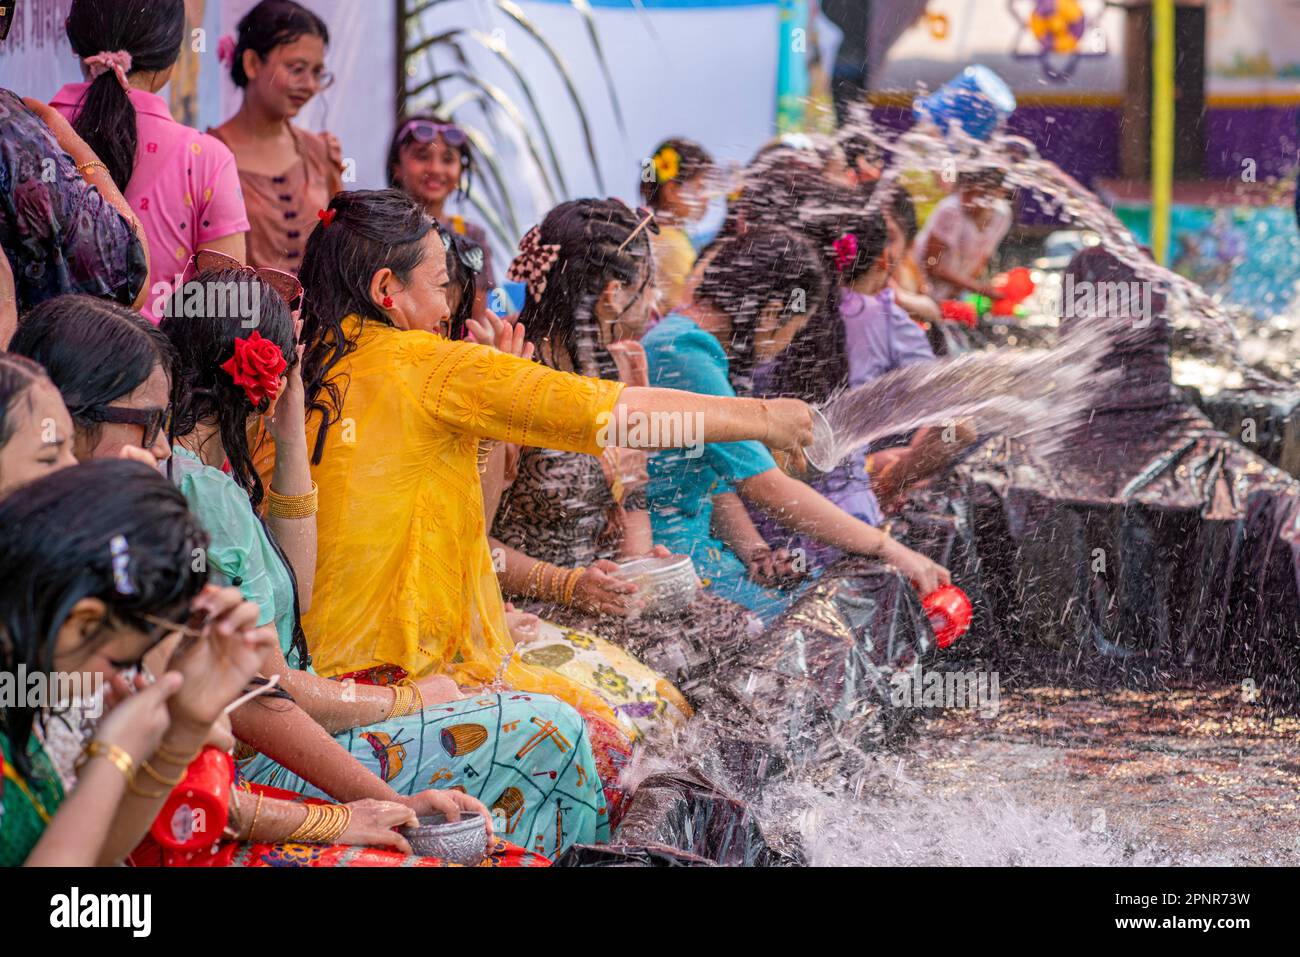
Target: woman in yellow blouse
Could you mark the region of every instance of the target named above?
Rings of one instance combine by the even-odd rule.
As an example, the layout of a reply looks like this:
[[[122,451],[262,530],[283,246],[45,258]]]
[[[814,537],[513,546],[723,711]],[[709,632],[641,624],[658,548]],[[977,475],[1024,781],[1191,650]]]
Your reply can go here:
[[[794,400],[707,399],[671,390],[635,388],[550,370],[528,361],[521,328],[498,327],[498,349],[443,338],[448,317],[444,244],[435,223],[399,190],[339,193],[309,240],[301,276],[305,289],[305,372],[314,480],[319,487],[318,558],[313,605],[302,621],[316,668],[327,677],[394,666],[413,678],[443,672],[465,687],[500,681],[517,690],[554,694],[585,711],[608,717],[608,705],[557,675],[516,660],[487,539],[479,471],[480,439],[596,454],[624,438],[609,422],[636,422],[639,416],[703,414],[705,441],[759,440],[796,454],[812,440],[808,407]],[[607,292],[621,310],[632,307],[653,285],[644,283],[615,284]],[[547,250],[538,249],[539,270],[545,274]]]

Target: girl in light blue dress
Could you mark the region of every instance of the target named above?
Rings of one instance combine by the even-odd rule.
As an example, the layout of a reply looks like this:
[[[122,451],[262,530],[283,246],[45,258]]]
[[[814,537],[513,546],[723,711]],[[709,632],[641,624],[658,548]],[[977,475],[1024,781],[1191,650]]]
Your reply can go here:
[[[796,555],[788,562],[777,561],[739,502],[752,504],[786,528],[846,552],[874,556],[900,568],[924,595],[949,581],[947,570],[842,510],[813,489],[781,470],[761,442],[709,443],[700,448],[656,453],[650,460],[648,493],[655,539],[676,552],[692,555],[697,571],[717,594],[747,606],[769,622],[797,597],[798,589],[773,587],[791,581],[791,573],[812,572]],[[717,242],[700,272],[692,300],[655,326],[642,340],[647,355],[651,385],[722,396],[749,393],[754,367],[778,357],[803,329],[815,304],[823,301],[827,281],[819,252],[808,240],[782,227],[759,226]]]

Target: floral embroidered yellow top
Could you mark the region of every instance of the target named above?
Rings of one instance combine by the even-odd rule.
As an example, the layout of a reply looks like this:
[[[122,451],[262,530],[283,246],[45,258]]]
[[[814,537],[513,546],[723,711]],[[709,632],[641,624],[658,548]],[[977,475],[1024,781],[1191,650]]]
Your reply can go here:
[[[485,532],[477,450],[480,437],[599,455],[597,417],[614,409],[622,384],[559,373],[486,347],[349,318],[344,325],[350,339],[360,323],[356,349],[333,369],[344,390],[341,420],[330,427],[321,463],[312,470],[319,492],[317,569],[312,607],[302,621],[317,671],[327,676],[394,663],[416,677],[444,672],[465,686],[491,682],[513,646],[505,624],[504,607]],[[577,705],[605,711],[593,697],[555,686],[560,676],[525,666],[515,657],[502,677],[513,688],[556,694]],[[314,444],[320,417],[309,422],[309,448]]]

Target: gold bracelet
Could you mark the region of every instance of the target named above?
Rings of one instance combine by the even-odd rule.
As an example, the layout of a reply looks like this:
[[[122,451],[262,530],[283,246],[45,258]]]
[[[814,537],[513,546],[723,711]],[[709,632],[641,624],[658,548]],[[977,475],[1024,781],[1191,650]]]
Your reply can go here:
[[[118,746],[97,740],[91,740],[84,748],[82,754],[75,764],[74,769],[78,771],[90,760],[96,757],[102,757],[115,767],[130,781],[134,775],[134,762],[130,755]]]
[[[95,160],[76,166],[77,174],[84,176],[87,171],[94,169],[101,169],[111,178],[111,172],[107,166],[101,161]]]
[[[318,506],[318,485],[313,481],[311,491],[303,495],[295,496],[285,496],[271,490],[268,496],[268,513],[271,517],[286,519],[300,519],[312,517],[317,514]]]
[[[255,806],[255,810],[249,830],[247,839],[249,843],[254,843],[254,835],[259,816],[264,796],[260,791],[257,795],[257,800]]]
[[[523,591],[523,595],[527,597],[540,597],[536,589],[540,583],[540,574],[545,567],[546,563],[540,560],[536,560],[529,570],[525,580]]]
[[[332,843],[346,830],[350,822],[351,810],[343,805],[314,805],[307,805],[307,814],[302,823],[286,840],[287,843]]]
[[[155,781],[170,788],[178,786],[184,779],[186,772],[184,771],[174,779],[168,779],[152,768],[148,761],[141,762],[140,769]]]
[[[477,449],[477,465],[479,474],[482,475],[486,473],[489,459],[497,444],[494,440],[484,439],[480,439]]]
[[[177,750],[171,749],[160,743],[155,750],[155,756],[160,758],[170,763],[187,768],[195,760],[203,750],[202,746],[191,754],[187,756]]]
[[[127,786],[129,791],[136,796],[152,800],[166,797],[169,792],[168,788],[155,792],[151,792],[143,789],[137,784],[134,776],[128,780]]]
[[[417,684],[413,682],[408,682],[412,692],[414,700],[414,709],[409,713],[414,714],[422,712],[426,707],[422,692]]]
[[[572,605],[577,586],[584,575],[585,569],[577,567],[570,572],[564,588],[563,603],[567,606]]]
[[[560,596],[560,592],[558,587],[561,583],[561,579],[564,571],[558,566],[550,565],[547,572],[546,591],[545,600],[549,602],[556,602]]]
[[[394,700],[385,720],[389,720],[414,713],[413,706],[416,698],[411,686],[406,684],[395,684],[390,686],[394,694]]]
[[[298,827],[285,839],[285,843],[310,843],[309,838],[314,834],[321,816],[320,805],[308,804],[306,808],[306,815]]]
[[[350,824],[351,810],[345,805],[331,805],[326,807],[330,813],[328,818],[329,823],[325,825],[323,832],[318,836],[318,842],[327,844],[336,842],[347,829]]]

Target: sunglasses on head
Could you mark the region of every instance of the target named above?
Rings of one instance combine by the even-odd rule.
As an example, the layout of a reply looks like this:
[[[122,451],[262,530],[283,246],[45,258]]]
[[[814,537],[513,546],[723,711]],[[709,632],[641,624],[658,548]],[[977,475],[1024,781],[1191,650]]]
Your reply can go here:
[[[476,243],[467,242],[450,231],[441,223],[435,220],[435,224],[442,240],[447,249],[454,252],[458,262],[476,276],[483,271],[485,259],[483,249]]]
[[[276,269],[251,267],[228,255],[212,250],[200,250],[192,256],[191,264],[195,275],[210,271],[233,270],[259,278],[273,289],[292,310],[300,307],[304,292],[304,288],[296,276]]]
[[[81,418],[104,424],[116,424],[140,427],[143,431],[142,448],[147,449],[151,448],[163,432],[169,429],[172,412],[171,408],[150,408],[138,409],[113,406],[105,406],[87,410],[81,413]]]
[[[398,135],[399,146],[411,140],[424,144],[432,143],[440,136],[449,147],[459,149],[467,145],[468,139],[466,133],[454,124],[433,122],[426,120],[412,120],[404,125]]]

